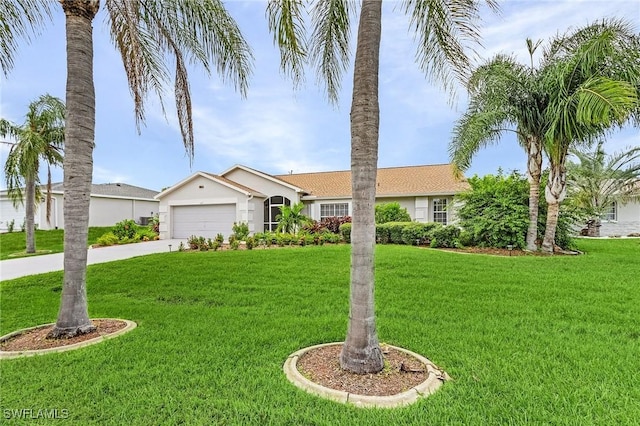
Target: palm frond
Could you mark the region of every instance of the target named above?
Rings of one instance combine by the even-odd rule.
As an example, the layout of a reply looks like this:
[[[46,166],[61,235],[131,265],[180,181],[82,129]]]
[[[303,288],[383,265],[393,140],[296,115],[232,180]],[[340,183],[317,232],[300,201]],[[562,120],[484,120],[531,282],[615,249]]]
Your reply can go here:
[[[294,86],[298,86],[304,79],[304,67],[308,52],[304,19],[304,7],[302,1],[298,0],[269,0],[267,7],[267,14],[269,30],[273,33],[274,43],[280,50],[281,64],[281,70],[292,79]]]
[[[467,111],[460,120],[457,121],[454,127],[452,139],[449,145],[449,153],[451,161],[458,171],[462,172],[466,170],[470,167],[473,156],[481,149],[491,144],[498,142],[502,134],[506,131],[517,131],[513,128],[509,128],[508,125],[512,124],[504,110],[490,109],[492,110],[474,111]]]
[[[350,20],[352,11],[354,7],[352,0],[326,0],[317,2],[313,10],[313,30],[311,38],[310,57],[318,71],[319,82],[325,85],[329,100],[333,103],[337,103],[342,77],[349,63],[349,54]]]
[[[455,78],[464,83],[469,75],[471,62],[466,52],[479,44],[480,35],[479,30],[480,15],[479,10],[479,2],[468,0],[404,0],[403,8],[410,18],[410,25],[418,36],[418,45],[416,59],[422,71],[435,82],[441,83],[446,90],[452,89]],[[485,2],[492,10],[498,10],[497,2],[490,0]]]
[[[47,94],[40,97],[29,105],[25,123],[17,125],[5,119],[0,119],[0,136],[10,136],[17,141],[11,148],[7,157],[4,170],[8,194],[16,208],[23,203],[24,187],[27,183],[32,182],[37,185],[39,181],[39,170],[41,160],[45,162],[49,170],[48,175],[50,180],[50,165],[62,165],[63,158],[64,130],[66,111],[64,103],[59,99]]]
[[[607,126],[614,124],[620,126],[629,118],[632,110],[638,106],[638,99],[636,87],[625,81],[618,81],[605,77],[598,76],[590,79],[583,84],[577,91],[578,100],[577,105],[577,119],[579,122],[588,123],[595,125],[601,124]]]
[[[246,95],[253,56],[236,23],[219,0],[106,0],[112,39],[121,53],[133,99],[138,131],[145,118],[144,104],[150,90],[154,91],[160,100],[164,111],[163,99],[166,86],[170,80],[167,64],[169,58],[175,62],[174,89],[178,120],[185,148],[190,159],[193,160],[193,127],[191,97],[188,81],[187,63],[200,63],[208,73],[214,68],[223,81],[231,81],[242,96]]]
[[[39,35],[39,31],[44,27],[46,23],[52,19],[51,8],[54,2],[47,0],[8,0],[4,1],[0,1],[0,66],[6,77],[13,67],[20,40],[30,41],[32,35]]]

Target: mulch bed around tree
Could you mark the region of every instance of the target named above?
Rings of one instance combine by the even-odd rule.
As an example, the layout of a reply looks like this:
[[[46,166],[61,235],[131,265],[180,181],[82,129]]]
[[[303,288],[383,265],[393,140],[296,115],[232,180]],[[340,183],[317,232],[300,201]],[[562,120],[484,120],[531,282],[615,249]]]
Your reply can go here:
[[[77,343],[89,340],[98,337],[114,333],[126,327],[128,323],[118,320],[103,319],[99,320],[91,320],[96,329],[89,333],[78,335],[72,338],[51,339],[47,338],[48,333],[53,329],[54,325],[48,325],[29,330],[11,337],[4,341],[0,342],[0,350],[7,352],[16,352],[30,350],[37,350],[68,346]]]
[[[325,387],[358,395],[377,396],[395,395],[409,390],[427,380],[428,376],[427,368],[421,361],[406,353],[384,345],[381,345],[386,367],[380,372],[375,374],[357,374],[345,371],[340,366],[339,357],[343,345],[330,345],[312,349],[304,353],[297,361],[297,367],[301,374],[310,380]]]

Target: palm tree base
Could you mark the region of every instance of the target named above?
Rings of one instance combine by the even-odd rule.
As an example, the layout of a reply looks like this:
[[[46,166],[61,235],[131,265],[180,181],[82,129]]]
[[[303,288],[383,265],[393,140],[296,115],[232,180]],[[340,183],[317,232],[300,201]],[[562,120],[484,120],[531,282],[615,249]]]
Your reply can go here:
[[[52,339],[67,339],[75,337],[83,334],[87,334],[92,332],[96,330],[96,328],[93,324],[89,323],[89,324],[81,326],[67,327],[63,328],[56,325],[53,329],[47,336],[47,338]]]

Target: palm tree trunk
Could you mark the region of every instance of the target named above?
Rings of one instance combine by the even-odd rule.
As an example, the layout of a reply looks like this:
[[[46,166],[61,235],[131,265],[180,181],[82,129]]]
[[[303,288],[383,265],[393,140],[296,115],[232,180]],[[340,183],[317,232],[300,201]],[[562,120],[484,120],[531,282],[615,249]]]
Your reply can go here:
[[[558,217],[559,211],[559,202],[548,202],[547,216],[545,232],[544,239],[542,245],[542,251],[549,253],[553,253],[555,244],[555,233],[557,226]]]
[[[555,237],[559,212],[559,206],[566,196],[566,169],[564,163],[566,154],[560,164],[558,164],[552,160],[550,166],[550,170],[548,182],[545,191],[546,200],[548,204],[547,218],[546,223],[545,233],[542,245],[543,252],[553,253],[555,244]]]
[[[95,95],[93,81],[93,58],[92,21],[99,7],[99,0],[92,0],[80,2],[75,0],[61,0],[66,17],[67,63],[68,71],[66,93],[67,116],[65,134],[64,179],[64,282],[61,299],[61,304],[56,324],[51,333],[52,337],[71,336],[88,332],[95,329],[89,318],[86,290],[86,276],[89,206],[92,178],[94,137],[95,131]]]
[[[360,17],[354,74],[354,83],[351,114],[351,161],[353,206],[351,242],[352,246],[351,261],[350,312],[347,334],[340,357],[340,362],[343,369],[360,374],[380,372],[383,367],[383,359],[378,340],[375,319],[374,288],[375,273],[374,268],[375,233],[374,209],[375,203],[378,150],[379,115],[378,88],[379,55],[381,31],[381,0],[363,0]]]
[[[35,223],[34,219],[35,201],[35,178],[29,178],[25,180],[25,223],[26,245],[26,253],[35,253]]]
[[[535,137],[528,137],[526,149],[528,160],[528,181],[530,186],[529,205],[529,225],[526,238],[526,244],[527,250],[534,251],[538,249],[537,242],[537,226],[539,210],[539,201],[540,183],[542,164],[542,150],[541,145]]]
[[[587,236],[592,237],[600,237],[600,235],[601,219],[598,217],[594,217],[594,218],[587,221]]]

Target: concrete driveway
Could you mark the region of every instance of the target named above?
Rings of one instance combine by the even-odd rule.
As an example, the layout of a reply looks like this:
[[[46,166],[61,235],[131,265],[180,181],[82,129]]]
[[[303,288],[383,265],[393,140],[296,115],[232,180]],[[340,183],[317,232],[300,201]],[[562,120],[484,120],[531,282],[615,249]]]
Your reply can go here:
[[[90,248],[88,251],[88,264],[102,263],[156,253],[169,252],[171,244],[171,251],[176,251],[181,241],[186,244],[186,240],[174,240],[162,240],[139,243],[96,248]],[[25,257],[0,261],[0,280],[8,280],[25,276],[55,271],[63,270],[63,253],[56,253],[54,254]]]

